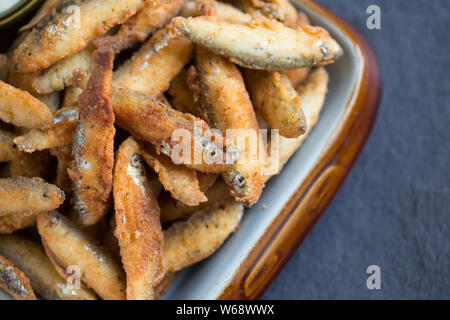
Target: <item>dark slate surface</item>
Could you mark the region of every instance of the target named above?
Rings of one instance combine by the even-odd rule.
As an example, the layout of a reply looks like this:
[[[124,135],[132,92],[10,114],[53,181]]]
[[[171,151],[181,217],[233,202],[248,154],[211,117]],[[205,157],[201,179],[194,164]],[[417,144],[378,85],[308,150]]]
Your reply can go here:
[[[384,90],[376,125],[363,153],[342,189],[317,225],[263,297],[269,299],[450,299],[450,75],[450,0],[319,0],[324,4],[350,22],[366,36],[376,52],[381,70]],[[366,268],[373,263],[381,267],[381,290],[368,290],[366,286]],[[381,7],[381,30],[368,30],[366,26],[366,9],[372,3]]]

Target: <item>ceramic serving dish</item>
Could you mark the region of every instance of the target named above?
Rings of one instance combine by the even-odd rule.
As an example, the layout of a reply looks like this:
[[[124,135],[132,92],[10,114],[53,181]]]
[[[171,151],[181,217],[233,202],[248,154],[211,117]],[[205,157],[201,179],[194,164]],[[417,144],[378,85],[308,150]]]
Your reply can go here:
[[[317,124],[306,141],[286,165],[280,174],[269,181],[260,200],[254,207],[246,210],[241,226],[212,257],[180,273],[176,281],[164,298],[169,299],[257,299],[263,294],[316,223],[332,200],[348,175],[360,153],[369,135],[376,117],[380,93],[379,72],[374,53],[362,35],[347,23],[323,7],[310,0],[294,0],[294,4],[308,15],[313,24],[325,27],[340,44],[345,52],[344,56],[336,63],[326,68],[330,75],[329,92],[322,112]]]
[[[380,93],[379,72],[374,53],[363,36],[347,23],[323,7],[310,0],[294,0],[293,3],[307,14],[313,24],[325,27],[344,49],[345,55],[334,64],[326,68],[330,75],[329,91],[324,107],[317,124],[306,141],[289,161],[280,174],[269,181],[260,200],[254,207],[246,210],[241,226],[211,258],[186,270],[182,273],[166,296],[169,299],[255,299],[260,297],[270,285],[331,202],[355,163],[370,133],[376,117]]]

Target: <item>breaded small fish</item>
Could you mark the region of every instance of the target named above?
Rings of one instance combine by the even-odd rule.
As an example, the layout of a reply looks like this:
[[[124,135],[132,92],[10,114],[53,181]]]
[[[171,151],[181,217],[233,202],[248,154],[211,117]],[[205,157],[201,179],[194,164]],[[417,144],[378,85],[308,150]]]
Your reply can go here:
[[[7,259],[0,255],[0,288],[4,289],[4,290],[16,300],[36,300],[36,297],[30,283],[30,281],[22,271],[16,267],[9,261]]]
[[[15,137],[14,142],[19,150],[30,153],[56,147],[61,147],[72,144],[75,129],[77,125],[79,112],[78,108],[69,107],[58,110],[54,115],[53,124],[45,129],[34,129],[21,136]]]
[[[63,109],[65,107],[69,107],[78,106],[78,100],[83,90],[80,88],[74,86],[70,86],[72,87],[69,87],[65,90],[62,105]]]
[[[274,19],[279,21],[289,27],[295,27],[297,23],[298,17],[298,13],[295,7],[287,0],[241,0],[244,11],[256,17],[263,16],[270,19]]]
[[[305,68],[301,68],[290,70],[286,70],[282,72],[289,78],[293,88],[294,87],[295,88],[302,84],[308,77],[311,71],[311,68],[307,67],[303,67]]]
[[[31,41],[26,45],[17,54],[15,70],[20,73],[30,73],[45,69],[59,61],[76,53],[86,47],[91,40],[94,40],[114,26],[125,22],[128,18],[144,7],[146,0],[124,0],[120,1],[112,0],[93,0],[91,1],[82,1],[78,6],[78,10],[67,10],[62,10],[60,14],[54,17],[50,23],[41,30],[38,29],[34,34]]]
[[[148,42],[143,45],[140,50],[135,53],[132,58],[119,68],[114,74],[113,80],[115,85],[124,87],[141,92],[153,97],[157,97],[169,88],[170,82],[191,59],[194,46],[192,42],[183,37],[178,36],[173,34],[169,27],[159,31],[150,38]]]
[[[37,221],[38,230],[44,244],[49,253],[54,255],[61,266],[64,268],[71,266],[77,266],[80,271],[81,281],[90,287],[103,299],[120,300],[125,299],[125,283],[123,271],[119,264],[115,261],[109,253],[95,243],[79,230],[65,217],[54,211],[39,214]]]
[[[88,84],[79,99],[80,110],[78,123],[75,130],[72,148],[74,160],[69,175],[73,182],[74,200],[75,207],[79,213],[81,223],[85,226],[93,225],[107,212],[110,195],[112,188],[112,173],[114,162],[114,140],[115,130],[114,123],[115,119],[111,104],[112,84],[113,51],[98,49],[93,53],[93,62],[94,68]]]
[[[29,128],[43,128],[51,124],[52,120],[51,110],[43,103],[34,97],[29,93],[16,88],[0,80],[0,120],[10,123],[14,125]]]
[[[208,201],[194,207],[185,205],[179,202],[166,193],[161,195],[158,200],[161,210],[161,221],[165,224],[180,220],[185,220],[195,212],[201,209],[209,209],[217,207],[228,201],[233,199],[227,186],[221,178],[210,188],[206,192],[206,196]]]
[[[20,28],[18,32],[23,32],[31,29],[36,26],[37,28],[41,27],[50,21],[56,14],[60,13],[61,9],[66,7],[69,3],[72,4],[78,4],[82,1],[78,0],[79,1],[70,0],[46,0],[44,4],[40,7],[38,11],[28,23]]]
[[[122,25],[120,29],[115,35],[102,38],[98,40],[104,45],[112,47],[115,52],[117,53],[125,49],[130,48],[139,42],[144,42],[148,36],[164,26],[166,24],[179,12],[186,0],[173,0],[171,1],[151,1],[147,2],[143,9],[130,18]]]
[[[167,191],[171,193],[172,197],[189,206],[196,206],[203,202],[207,201],[205,194],[200,190],[200,186],[196,171],[187,167],[180,165],[175,165],[170,158],[162,154],[158,155],[155,149],[152,145],[146,144],[145,147],[142,143],[142,157],[147,164],[158,174],[159,180]]]
[[[260,196],[264,187],[262,173],[265,163],[265,149],[261,149],[264,144],[259,129],[253,107],[246,90],[243,78],[237,66],[223,57],[217,55],[202,47],[197,47],[195,61],[196,70],[192,65],[189,71],[188,81],[196,99],[203,109],[204,117],[211,126],[220,130],[227,140],[227,153],[230,149],[235,150],[237,161],[233,164],[228,164],[222,174],[225,181],[230,187],[237,200],[244,202],[249,207],[256,203]]]
[[[35,224],[36,220],[36,214],[27,214],[25,215],[21,213],[16,213],[12,214],[0,215],[0,234],[9,234],[22,229],[26,228]]]
[[[217,12],[216,13],[218,17],[222,19],[230,22],[246,24],[252,21],[252,16],[227,3],[219,2],[221,1],[216,1]],[[184,5],[180,14],[180,15],[184,17],[197,16],[196,0],[188,0]]]
[[[278,153],[279,158],[278,173],[279,173],[290,158],[298,149],[306,139],[317,122],[325,100],[329,78],[327,71],[323,68],[319,68],[311,73],[305,82],[304,85],[297,89],[298,94],[302,103],[301,105],[306,117],[307,125],[307,130],[305,134],[297,138],[290,139],[280,136],[278,150],[273,150]],[[266,175],[265,178],[267,182],[273,175]],[[269,139],[268,150],[271,150],[270,140]]]
[[[137,142],[131,137],[122,143],[117,153],[116,162],[114,170],[114,198],[116,221],[115,236],[119,239],[120,253],[127,277],[127,300],[154,300],[154,288],[163,278],[165,272],[162,253],[164,240],[161,226],[159,206],[151,184],[146,175],[143,161],[141,157],[141,150]]]
[[[168,229],[164,231],[164,255],[167,272],[176,272],[211,256],[238,227],[243,215],[243,205],[234,201],[230,201],[217,209],[209,211],[205,210],[201,210],[192,215],[187,221],[177,222],[171,225]]]
[[[97,298],[91,290],[87,289],[73,289],[68,287],[65,279],[59,276],[52,265],[41,246],[21,236],[15,235],[0,235],[0,254],[4,256],[23,272],[30,279],[31,285],[35,292],[45,299],[52,300],[58,299],[65,300],[96,300]]]
[[[259,113],[273,129],[278,129],[281,135],[288,138],[295,138],[305,133],[307,125],[305,116],[300,106],[301,102],[298,95],[287,76],[282,73],[275,71],[255,70],[247,69],[243,71],[246,85],[248,91],[255,108]]]
[[[211,130],[206,122],[190,114],[182,113],[142,93],[125,88],[113,87],[113,98],[112,103],[116,119],[116,123],[135,137],[142,140],[150,142],[156,146],[159,151],[166,155],[171,156],[174,149],[179,143],[172,140],[173,134],[177,132],[181,132],[189,134],[194,143],[191,153],[192,158],[198,150],[203,160],[198,162],[190,159],[181,163],[191,168],[204,172],[220,173],[224,167],[224,162],[222,158],[219,158],[220,161],[214,162],[215,158],[222,157],[222,147],[215,144],[210,138]]]
[[[18,177],[14,178],[10,178],[0,179],[0,214],[18,214],[29,215],[34,213],[38,213],[42,211],[54,210],[60,206],[64,200],[64,193],[57,187],[44,181],[43,179],[37,177],[35,178]]]
[[[192,18],[175,17],[171,23],[177,31],[196,43],[208,48],[218,54],[227,57],[232,61],[244,67],[255,69],[275,70],[292,69],[308,66],[328,64],[339,58],[344,52],[335,40],[331,38],[325,29],[318,27],[307,26],[296,29],[289,28],[274,20],[263,20],[254,21],[246,25],[224,21],[215,17],[201,16]]]
[[[94,50],[94,46],[88,46],[88,47],[77,53],[60,61],[35,77],[32,81],[33,90],[40,94],[47,94],[56,91],[60,91],[72,85],[73,69],[76,68],[87,73],[90,73],[92,69],[92,54]]]

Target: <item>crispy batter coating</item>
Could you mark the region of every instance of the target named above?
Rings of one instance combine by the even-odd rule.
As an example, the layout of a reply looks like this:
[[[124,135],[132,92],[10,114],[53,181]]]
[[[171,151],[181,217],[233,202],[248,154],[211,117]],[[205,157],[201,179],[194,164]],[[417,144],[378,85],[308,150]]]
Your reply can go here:
[[[302,101],[301,105],[307,120],[307,130],[305,134],[297,138],[290,139],[280,136],[278,153],[279,152],[279,173],[290,158],[298,149],[306,139],[317,122],[325,100],[329,78],[327,71],[323,68],[319,68],[311,73],[304,84],[304,85],[297,89],[301,101]],[[274,175],[267,175],[264,179],[268,180]],[[269,139],[268,150],[271,150],[270,141]]]
[[[306,129],[306,118],[300,106],[301,103],[298,95],[287,76],[279,72],[275,71],[256,70],[246,69],[244,75],[247,89],[255,108],[273,129],[278,129],[281,135],[288,138],[295,138],[305,133]]]
[[[44,22],[46,19],[50,19],[51,16],[55,14],[58,9],[58,6],[62,3],[70,1],[71,0],[46,0],[45,2],[39,9],[30,21],[25,25],[21,27],[20,27],[19,31],[22,32],[32,29],[35,26]]]
[[[16,88],[0,80],[0,118],[1,120],[12,124],[18,126],[29,128],[42,128],[51,124],[52,115],[50,109],[43,103],[34,97],[29,93]]]
[[[17,178],[10,178],[0,179],[0,214],[19,214],[28,215],[38,213],[42,211],[54,210],[60,206],[64,200],[64,193],[57,187],[44,181],[43,179],[38,178],[15,177]]]
[[[216,12],[217,16],[224,20],[231,22],[238,23],[246,24],[252,21],[252,16],[227,3],[222,3],[224,2],[216,1],[215,5],[217,9]],[[184,17],[197,16],[196,0],[188,0],[184,5],[180,14],[180,15]]]
[[[142,149],[142,156],[145,162],[158,174],[159,180],[167,191],[171,193],[172,197],[189,206],[196,206],[203,202],[207,201],[205,194],[201,191],[198,177],[196,171],[187,167],[180,165],[175,165],[170,158],[162,154],[158,155],[155,149],[152,145],[146,144]]]
[[[16,300],[36,300],[36,297],[30,283],[30,281],[22,271],[16,267],[9,261],[7,259],[0,255],[0,288],[4,289],[4,290]]]
[[[191,59],[193,50],[193,43],[185,38],[173,34],[169,28],[164,28],[151,37],[148,42],[143,45],[140,50],[135,53],[132,58],[119,68],[114,74],[113,80],[116,85],[139,91],[153,97],[157,97],[169,88],[170,82]]]
[[[79,52],[60,61],[35,77],[32,81],[32,85],[35,91],[40,94],[47,94],[56,91],[60,91],[72,85],[73,69],[76,68],[87,73],[90,73],[92,69],[92,54],[94,50],[94,46],[88,46],[88,47]]]
[[[196,54],[196,67],[198,71],[191,67],[188,81],[196,99],[201,105],[208,123],[212,126],[220,130],[227,140],[228,147],[234,150],[237,155],[237,160],[234,164],[228,165],[222,173],[224,180],[230,187],[237,200],[244,202],[249,207],[256,203],[262,192],[264,185],[262,173],[265,163],[265,149],[259,152],[258,148],[262,148],[263,144],[255,114],[251,103],[241,74],[236,66],[225,58],[217,55],[202,47],[197,47]]]
[[[200,209],[209,209],[217,207],[222,204],[233,199],[227,186],[221,178],[210,188],[206,192],[206,196],[208,201],[194,207],[185,205],[172,198],[169,194],[163,194],[158,198],[161,211],[161,219],[164,224],[179,220],[184,220]]]
[[[146,175],[139,145],[133,138],[129,138],[119,147],[114,172],[114,197],[116,220],[115,236],[119,239],[120,252],[127,277],[127,300],[154,300],[154,288],[164,277],[163,251],[164,242],[160,219],[160,210],[151,184]]]
[[[60,14],[56,15],[42,30],[38,30],[34,33],[31,41],[26,45],[17,54],[15,70],[20,73],[30,73],[45,69],[59,61],[76,53],[86,47],[90,41],[97,38],[115,25],[123,23],[131,16],[144,7],[146,0],[124,0],[120,1],[112,0],[93,0],[91,1],[82,1],[78,6],[78,10],[62,10]]]
[[[307,66],[327,64],[333,62],[342,55],[343,51],[336,41],[332,39],[326,30],[319,27],[306,26],[296,29],[291,29],[276,21],[264,19],[254,21],[246,25],[224,21],[214,17],[201,16],[192,18],[175,17],[171,23],[177,31],[196,43],[202,45],[244,67],[252,69],[278,70],[287,69],[294,69]]]
[[[65,90],[62,105],[62,107],[69,107],[78,106],[78,100],[83,90],[80,88],[73,86],[71,87],[70,87]]]
[[[26,228],[35,224],[36,220],[36,214],[29,214],[15,213],[13,214],[0,215],[0,234],[8,234]]]
[[[111,104],[113,55],[112,51],[97,49],[93,55],[94,68],[88,84],[79,99],[80,108],[78,124],[75,130],[72,148],[74,160],[69,175],[73,181],[74,199],[75,208],[79,211],[81,223],[86,226],[95,224],[108,210],[108,202],[112,188],[112,173],[114,161],[114,140],[115,130],[114,123],[115,119]]]
[[[224,167],[224,161],[220,158],[218,162],[214,162],[214,159],[223,156],[222,147],[215,144],[210,138],[211,130],[206,122],[192,115],[180,112],[175,110],[169,106],[139,92],[124,88],[117,87],[113,87],[113,96],[112,103],[116,119],[116,123],[121,127],[129,132],[135,137],[142,140],[150,142],[158,148],[159,152],[171,156],[174,149],[180,143],[171,140],[174,133],[184,133],[189,134],[192,141],[191,159],[178,159],[185,165],[191,168],[204,172],[213,172],[218,173],[222,171]],[[199,153],[203,160],[198,162],[193,159],[196,153]],[[214,136],[220,139],[217,133]]]
[[[111,36],[105,37],[100,40],[104,45],[112,47],[115,52],[117,53],[125,49],[130,48],[139,42],[144,42],[148,36],[164,26],[166,24],[179,12],[186,0],[173,0],[171,1],[162,1],[158,2],[150,1],[137,13],[126,21],[115,35]]]
[[[171,225],[168,229],[164,231],[164,255],[167,272],[176,272],[211,256],[239,226],[243,213],[243,205],[233,201],[230,201],[220,207],[212,211],[201,210],[192,215],[187,221],[177,222]]]
[[[38,231],[46,248],[52,254],[56,257],[60,265],[66,268],[73,265],[78,266],[81,272],[81,281],[94,290],[101,298],[105,299],[120,300],[125,299],[125,283],[123,271],[110,254],[96,244],[83,233],[79,230],[65,217],[53,211],[39,214],[37,220]]]
[[[14,142],[19,150],[24,152],[31,153],[35,151],[39,151],[56,147],[61,147],[72,144],[74,132],[77,125],[79,112],[78,108],[68,107],[59,110],[55,113],[52,125],[44,129],[34,129],[21,136],[14,138]]]
[[[35,292],[39,294],[42,298],[50,300],[76,300],[80,299],[85,300],[93,300],[97,299],[94,293],[88,289],[72,289],[67,287],[66,280],[59,276],[52,265],[41,246],[23,237],[16,235],[0,235],[0,253],[13,263],[16,267],[20,268],[31,281],[31,285]]]
[[[283,72],[289,79],[291,81],[292,87],[296,88],[297,87],[305,81],[309,75],[311,71],[311,68],[307,67],[303,67],[305,68],[301,68],[290,70],[286,70]]]
[[[261,16],[271,19],[277,20],[283,23],[289,27],[294,27],[297,25],[298,17],[298,13],[295,7],[287,0],[241,0],[244,11],[256,17]]]

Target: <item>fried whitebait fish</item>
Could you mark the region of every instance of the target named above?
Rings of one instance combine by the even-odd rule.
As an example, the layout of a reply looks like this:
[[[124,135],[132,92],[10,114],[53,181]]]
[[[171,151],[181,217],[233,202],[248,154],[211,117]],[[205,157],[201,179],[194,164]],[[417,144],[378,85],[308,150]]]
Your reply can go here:
[[[243,205],[233,201],[229,201],[222,206],[214,210],[201,210],[192,215],[187,221],[177,222],[171,225],[168,229],[164,231],[164,255],[167,272],[176,272],[211,256],[238,227],[243,215]]]
[[[36,300],[36,297],[30,283],[30,281],[22,271],[16,267],[9,261],[7,259],[0,255],[0,288],[4,289],[4,290],[16,300]]]
[[[19,31],[22,32],[29,30],[41,23],[48,22],[54,14],[58,11],[58,7],[67,3],[73,0],[46,0],[44,4],[40,8],[30,21],[25,25],[20,28]]]
[[[54,210],[60,206],[64,200],[64,193],[57,187],[44,181],[43,179],[37,177],[33,178],[19,177],[9,178],[0,179],[0,214],[19,214],[28,215],[41,212],[42,211]]]
[[[121,127],[129,132],[133,136],[139,139],[150,142],[156,146],[158,151],[168,156],[172,156],[172,152],[176,149],[180,142],[176,139],[173,139],[175,133],[185,133],[189,135],[190,144],[192,141],[191,159],[180,157],[180,163],[197,170],[204,172],[220,173],[224,168],[223,153],[222,146],[217,144],[211,140],[212,131],[206,122],[190,114],[180,112],[175,110],[169,106],[142,93],[125,88],[113,87],[113,96],[112,103],[116,119],[116,123]],[[197,162],[194,157],[197,152],[200,154],[201,159]],[[220,140],[219,134],[215,132],[214,136]]]
[[[60,61],[35,77],[31,82],[33,89],[40,94],[47,94],[56,91],[60,91],[72,85],[73,71],[74,67],[87,73],[91,72],[92,68],[92,54],[95,48],[92,46],[88,46],[88,47],[77,53]]]
[[[0,80],[0,120],[10,123],[17,126],[29,128],[42,128],[51,124],[52,120],[52,115],[50,110],[47,105],[46,105],[29,93],[16,88]]]
[[[74,203],[79,215],[81,223],[86,226],[93,225],[107,212],[109,199],[112,188],[112,173],[114,162],[114,140],[115,130],[114,123],[115,119],[111,104],[113,52],[109,50],[104,50],[100,48],[94,52],[93,57],[94,68],[88,84],[79,99],[80,110],[78,123],[75,130],[72,148],[74,160],[69,175],[73,181]]]
[[[252,16],[243,12],[230,4],[217,1],[215,5],[217,9],[216,12],[217,16],[224,20],[231,22],[237,23],[241,23],[245,24],[252,21]],[[195,16],[197,15],[196,0],[188,0],[184,5],[180,14],[185,17]]]
[[[77,125],[79,112],[78,108],[70,107],[59,109],[55,114],[52,125],[44,129],[34,129],[21,136],[14,138],[14,142],[19,150],[30,153],[35,151],[39,151],[56,147],[61,147],[72,144],[74,132]]]
[[[0,235],[0,254],[4,256],[23,272],[31,280],[31,285],[35,292],[45,299],[52,300],[97,300],[96,296],[91,290],[82,288],[78,289],[74,288],[69,288],[65,279],[58,275],[50,261],[46,255],[44,249],[39,245],[23,237],[16,235]]]
[[[22,229],[26,228],[35,224],[36,220],[36,214],[25,215],[20,213],[16,213],[13,214],[0,215],[0,234],[9,234]]]
[[[164,223],[168,223],[180,220],[184,220],[200,209],[209,209],[217,207],[228,201],[233,199],[227,185],[225,183],[221,178],[210,188],[206,192],[206,196],[208,201],[194,207],[185,205],[177,201],[167,194],[163,194],[158,198],[161,210],[161,221]]]
[[[297,23],[298,17],[298,13],[295,7],[287,0],[241,0],[242,6],[245,12],[250,14],[255,17],[262,16],[270,19],[274,19],[279,21],[289,27],[295,27]]]
[[[64,95],[61,108],[62,107],[72,107],[77,106],[78,108],[78,99],[82,92],[82,89],[78,87],[73,86],[68,88],[64,91]]]
[[[307,123],[307,130],[305,134],[297,138],[290,139],[280,136],[278,150],[274,150],[274,152],[278,152],[279,158],[279,173],[290,158],[298,149],[306,139],[317,122],[325,100],[329,78],[327,71],[323,68],[319,68],[311,73],[303,85],[296,89],[302,102],[301,105],[306,117]],[[265,175],[266,181],[274,175]],[[270,140],[269,139],[268,152],[271,150]]]
[[[174,199],[176,199],[189,206],[196,206],[203,202],[207,201],[205,194],[200,190],[200,186],[196,171],[190,168],[180,165],[175,165],[170,158],[162,154],[158,154],[152,145],[147,144],[142,146],[142,156],[145,162],[158,174],[159,180],[162,184],[165,190],[169,191]]]
[[[124,87],[139,91],[156,98],[169,88],[170,82],[191,59],[194,46],[192,42],[184,37],[175,34],[168,28],[164,28],[155,34],[134,54],[132,58],[119,68],[114,74],[113,80],[115,85]]]
[[[301,108],[301,102],[298,95],[287,76],[279,72],[275,71],[256,70],[246,69],[244,75],[246,86],[254,106],[259,113],[273,129],[278,129],[281,135],[288,138],[295,138],[305,133],[307,125],[305,116]]]
[[[164,277],[163,249],[163,236],[160,219],[160,209],[152,186],[146,175],[144,162],[141,157],[141,151],[137,142],[133,138],[129,138],[121,144],[117,154],[114,172],[114,185],[113,192],[114,196],[116,228],[115,235],[119,241],[121,255],[126,274],[127,300],[153,300],[155,295],[154,288]]]
[[[114,26],[125,22],[128,18],[144,7],[146,0],[92,0],[90,1],[79,1],[78,10],[61,10],[61,13],[57,15],[42,29],[36,29],[36,32],[32,32],[32,37],[25,46],[24,44],[16,54],[15,63],[15,71],[22,73],[29,73],[39,71],[47,68],[59,61],[76,53],[86,47],[91,40],[94,40]]]
[[[342,55],[343,51],[336,41],[330,37],[329,33],[325,29],[318,27],[306,26],[296,29],[291,29],[276,21],[265,19],[254,21],[246,25],[237,23],[232,23],[221,20],[216,17],[202,16],[191,18],[175,17],[171,23],[177,31],[196,43],[208,48],[218,54],[226,57],[241,66],[253,69],[275,70],[294,69],[307,66],[328,64],[334,61]]]
[[[296,88],[306,80],[309,75],[311,71],[311,68],[307,67],[303,67],[305,68],[300,68],[291,70],[287,70],[283,72],[289,79],[290,80],[293,87]]]
[[[38,231],[41,236],[42,241],[49,255],[54,255],[55,259],[60,265],[64,269],[70,266],[78,266],[80,273],[81,281],[94,290],[102,299],[121,300],[125,299],[125,278],[122,269],[119,264],[115,261],[111,255],[80,231],[65,217],[53,211],[39,214],[37,220]]]
[[[197,46],[194,69],[193,65],[189,70],[188,82],[193,92],[194,96],[201,106],[208,123],[222,132],[227,141],[227,153],[232,149],[237,160],[234,164],[228,164],[222,174],[225,181],[230,187],[237,200],[243,202],[249,207],[256,203],[260,196],[264,187],[262,173],[265,163],[265,149],[259,129],[253,107],[245,87],[244,80],[237,66],[225,58],[217,55],[203,47]]]
[[[125,49],[130,48],[139,42],[144,42],[148,36],[164,26],[166,24],[179,12],[186,0],[174,0],[170,1],[148,1],[144,7],[137,13],[126,21],[115,35],[105,37],[99,40],[103,45],[110,46],[117,53]]]

